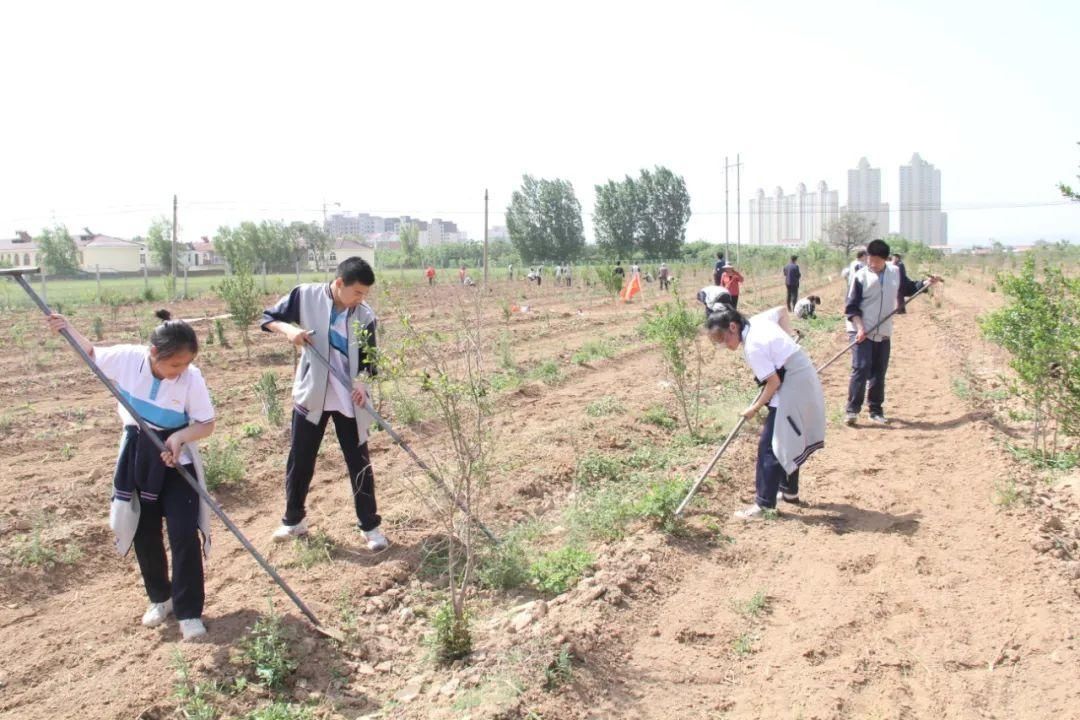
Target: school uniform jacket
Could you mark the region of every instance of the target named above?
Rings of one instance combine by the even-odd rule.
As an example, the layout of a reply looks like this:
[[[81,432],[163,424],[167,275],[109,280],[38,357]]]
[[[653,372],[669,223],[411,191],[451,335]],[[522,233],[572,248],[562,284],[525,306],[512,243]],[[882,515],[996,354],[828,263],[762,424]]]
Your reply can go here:
[[[866,336],[870,341],[878,342],[890,338],[893,330],[893,321],[891,317],[883,322],[882,320],[897,308],[897,300],[902,291],[904,298],[913,295],[923,287],[924,281],[912,281],[894,265],[886,264],[882,272],[876,273],[867,266],[863,266],[852,274],[845,306],[846,326],[848,332],[856,332],[856,328],[850,319],[855,316],[862,316],[864,327],[868,330],[880,322],[881,326]]]
[[[295,324],[306,330],[315,331],[309,342],[325,359],[330,357],[332,341],[346,344],[350,377],[355,378],[362,372],[373,378],[377,371],[375,361],[377,320],[373,310],[364,302],[349,310],[346,321],[346,338],[332,337],[330,331],[333,300],[329,283],[311,283],[298,285],[274,306],[264,311],[261,322],[262,329],[269,332],[267,324],[277,321]],[[293,388],[294,409],[309,422],[317,425],[322,417],[329,382],[337,382],[323,363],[313,361],[306,346],[297,365]],[[368,430],[374,418],[367,412],[354,412],[360,445],[367,441]]]

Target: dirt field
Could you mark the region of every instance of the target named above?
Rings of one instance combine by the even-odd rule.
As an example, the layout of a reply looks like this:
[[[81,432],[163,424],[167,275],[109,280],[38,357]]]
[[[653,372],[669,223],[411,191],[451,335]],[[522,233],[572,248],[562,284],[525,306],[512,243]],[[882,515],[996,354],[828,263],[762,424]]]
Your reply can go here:
[[[983,286],[952,281],[936,298],[918,299],[896,324],[886,408],[892,425],[845,427],[840,422],[848,366],[843,359],[823,376],[830,421],[826,447],[802,470],[804,507],[782,507],[779,519],[744,526],[730,512],[751,501],[756,428],[745,430],[689,512],[687,527],[670,534],[641,520],[589,544],[596,560],[576,588],[552,598],[526,586],[514,591],[477,590],[472,603],[475,649],[464,663],[438,665],[424,641],[440,588],[431,567],[440,532],[411,486],[422,480],[412,462],[380,432],[370,443],[384,525],[393,546],[381,555],[368,554],[355,530],[342,460],[329,435],[309,500],[309,520],[333,539],[332,561],[301,567],[294,547],[269,542],[282,510],[287,429],[269,427],[258,437],[244,437],[241,427],[262,417],[251,385],[266,368],[290,384],[293,355],[280,337],[253,332],[253,359],[247,361],[236,331],[229,329],[232,349],[206,346],[198,359],[220,414],[216,437],[238,439],[246,463],[245,481],[216,493],[228,513],[326,623],[349,628],[349,642],[336,643],[316,634],[220,523],[207,570],[207,640],[184,645],[175,622],[148,631],[138,623],[146,602],[134,557],[116,558],[106,520],[119,426],[114,404],[62,341],[39,333],[40,319],[28,313],[4,314],[0,375],[0,713],[5,718],[182,718],[175,688],[178,650],[195,680],[220,683],[213,697],[221,717],[242,717],[269,702],[267,690],[234,682],[246,672],[236,654],[249,628],[272,606],[284,616],[297,668],[280,698],[307,706],[312,717],[465,718],[1080,718],[1080,473],[1038,471],[1012,457],[1005,443],[1025,441],[996,389],[1007,358],[980,339],[974,318],[1001,300]],[[637,334],[643,309],[663,300],[653,284],[630,306],[578,289],[501,284],[485,307],[490,341],[507,332],[511,354],[523,371],[554,360],[562,377],[549,383],[530,379],[501,398],[493,485],[479,513],[499,533],[532,521],[538,546],[556,547],[568,530],[567,510],[583,502],[575,473],[583,457],[603,455],[660,477],[694,477],[753,390],[741,353],[708,350],[706,374],[713,444],[687,443],[674,431],[641,421],[650,406],[675,407],[658,351]],[[94,315],[105,317],[105,343],[130,342],[152,308],[142,306],[112,322],[106,309],[80,308],[72,320],[86,332]],[[405,302],[422,325],[435,326],[464,288],[416,288]],[[840,326],[814,326],[806,345],[819,363],[844,345]],[[772,278],[748,282],[740,309],[762,309],[783,301]],[[35,534],[56,556],[50,567],[20,565],[15,558]],[[615,356],[578,365],[570,359],[583,343],[610,338]],[[404,433],[421,450],[441,443],[438,424],[420,422]],[[816,278],[803,290],[821,289],[829,312],[838,313],[841,290],[830,278]],[[222,304],[204,299],[173,308],[186,318],[221,313]],[[618,410],[597,416],[585,408],[604,397]],[[498,299],[530,308],[505,320]],[[704,274],[682,283],[687,298],[704,280]],[[563,649],[570,666],[553,664]],[[388,321],[383,343],[396,337]]]

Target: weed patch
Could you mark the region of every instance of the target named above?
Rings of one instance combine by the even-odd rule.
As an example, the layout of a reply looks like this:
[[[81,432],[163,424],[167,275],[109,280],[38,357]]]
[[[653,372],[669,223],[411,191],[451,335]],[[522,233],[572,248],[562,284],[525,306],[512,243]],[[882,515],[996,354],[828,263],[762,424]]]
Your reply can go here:
[[[332,539],[323,531],[318,531],[303,537],[296,537],[293,542],[293,548],[296,561],[304,570],[324,562],[332,562],[332,555],[335,546]]]
[[[292,658],[288,650],[290,644],[280,618],[274,615],[260,617],[242,645],[242,660],[251,671],[257,682],[266,687],[273,690],[281,688],[292,673],[296,670],[297,664]]]
[[[594,556],[588,551],[578,546],[567,546],[543,555],[530,566],[530,575],[533,582],[540,591],[554,595],[558,595],[574,587],[594,561]]]
[[[541,381],[548,385],[555,385],[563,380],[563,374],[557,362],[553,360],[547,360],[534,367],[529,373],[529,378]]]
[[[244,473],[244,461],[240,452],[239,446],[235,440],[219,441],[213,440],[207,446],[203,455],[203,463],[206,483],[208,490],[215,490],[223,486],[236,485],[242,481]]]
[[[439,659],[447,663],[465,657],[472,650],[472,641],[469,625],[469,616],[467,612],[456,613],[451,602],[446,600],[436,611],[432,618],[434,632],[432,643]]]
[[[589,340],[581,348],[572,355],[571,362],[580,365],[599,359],[606,359],[612,357],[615,353],[615,349],[612,343],[607,340]]]
[[[617,413],[622,411],[622,406],[616,398],[609,396],[604,396],[586,406],[586,414],[591,417],[601,417]]]

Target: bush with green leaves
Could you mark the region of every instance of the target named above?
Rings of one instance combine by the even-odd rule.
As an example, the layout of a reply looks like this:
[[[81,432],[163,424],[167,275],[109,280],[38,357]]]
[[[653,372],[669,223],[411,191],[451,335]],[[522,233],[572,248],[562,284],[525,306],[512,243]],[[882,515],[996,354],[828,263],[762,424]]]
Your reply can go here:
[[[284,414],[281,401],[281,391],[276,373],[267,369],[260,377],[254,386],[256,396],[260,402],[263,413],[271,425],[280,426],[284,420]]]
[[[244,720],[313,720],[314,716],[312,709],[302,705],[276,700],[269,704],[254,710],[244,716]]]
[[[290,640],[279,616],[273,614],[260,617],[242,644],[242,661],[250,669],[257,683],[272,690],[276,690],[282,687],[288,678],[297,669],[297,664],[289,652]]]
[[[223,486],[239,484],[243,479],[245,467],[239,444],[234,440],[215,440],[210,441],[201,452],[206,485],[209,490],[213,491]]]
[[[642,421],[668,430],[676,428],[677,422],[663,405],[657,404],[653,404],[646,409],[642,416]]]
[[[659,345],[662,357],[672,380],[681,415],[690,436],[696,436],[700,422],[701,400],[701,383],[703,359],[699,342],[701,323],[699,314],[688,308],[676,289],[672,292],[673,300],[659,305],[647,314],[642,330],[645,337]]]
[[[624,471],[622,463],[619,459],[612,456],[594,452],[588,452],[579,459],[575,471],[575,480],[577,484],[584,486],[594,485],[606,481],[615,481],[621,478]]]
[[[647,491],[638,503],[637,509],[640,516],[648,519],[659,529],[668,533],[676,533],[679,528],[679,519],[675,512],[688,490],[687,483],[681,479],[669,479],[656,481],[650,485]]]
[[[611,396],[604,396],[590,403],[586,407],[586,414],[591,417],[601,417],[613,414],[619,412],[623,409],[621,403],[615,398]]]
[[[215,318],[213,325],[213,329],[219,345],[224,348],[228,348],[230,347],[225,331],[224,323],[221,318]]]
[[[586,549],[575,545],[569,545],[562,548],[545,553],[532,563],[529,570],[532,581],[541,592],[556,595],[563,593],[575,586],[595,560],[594,556]]]
[[[234,325],[240,330],[246,353],[250,359],[250,339],[248,335],[248,328],[261,313],[258,293],[253,275],[247,269],[239,269],[235,274],[222,280],[218,288],[218,293],[225,302]]]
[[[434,632],[431,642],[439,659],[444,662],[452,662],[468,655],[472,648],[472,640],[469,624],[469,615],[467,611],[456,612],[452,602],[448,600],[438,607],[432,617],[432,624]]]
[[[103,340],[104,332],[104,322],[100,316],[94,316],[92,323],[92,332],[96,341],[100,341]]]
[[[219,716],[219,712],[214,703],[219,690],[214,682],[196,682],[192,679],[189,666],[179,649],[174,648],[172,652],[172,664],[176,674],[176,680],[174,684],[173,697],[178,703],[177,713],[185,720],[216,720]]]
[[[544,685],[546,690],[554,690],[567,683],[572,679],[573,673],[572,656],[568,648],[564,646],[552,661],[545,669],[545,681]]]
[[[584,364],[599,359],[606,359],[612,357],[615,353],[615,349],[612,343],[604,338],[599,340],[590,340],[584,343],[581,348],[572,355],[571,360],[574,364]]]
[[[1034,257],[1028,256],[1018,274],[1000,274],[997,279],[1007,304],[981,319],[982,332],[991,340],[1007,349],[1012,355],[1010,365],[1016,374],[1013,390],[1028,402],[1034,411],[1033,450],[1051,458],[1058,453],[1058,430],[1073,437],[1080,436],[1080,278],[1065,276],[1059,267],[1047,266],[1039,276]]]
[[[529,579],[529,567],[525,539],[522,534],[510,532],[506,534],[500,543],[492,543],[482,546],[476,555],[476,580],[481,586],[498,590],[509,590],[526,584]]]

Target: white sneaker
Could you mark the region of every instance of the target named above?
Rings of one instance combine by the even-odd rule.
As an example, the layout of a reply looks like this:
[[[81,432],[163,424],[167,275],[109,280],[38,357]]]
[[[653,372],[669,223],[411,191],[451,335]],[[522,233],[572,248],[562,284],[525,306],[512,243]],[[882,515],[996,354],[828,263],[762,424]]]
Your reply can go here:
[[[764,509],[757,505],[756,503],[744,509],[733,513],[736,518],[748,521],[762,519],[764,514]]]
[[[849,426],[853,426],[856,424],[858,417],[858,413],[847,412],[845,415],[845,424]]]
[[[870,420],[875,423],[885,425],[883,424],[888,424],[889,421],[887,417],[880,413],[870,415]]]
[[[279,542],[306,535],[309,529],[305,518],[295,525],[289,525],[283,524],[273,533],[272,537],[274,541]]]
[[[200,618],[187,619],[181,620],[179,622],[184,641],[192,640],[207,634],[205,626]]]
[[[171,599],[161,603],[151,603],[142,618],[142,624],[147,627],[154,627],[162,624],[173,611],[173,604]]]
[[[388,540],[378,527],[368,531],[361,531],[367,543],[368,549],[374,552],[388,548]]]

